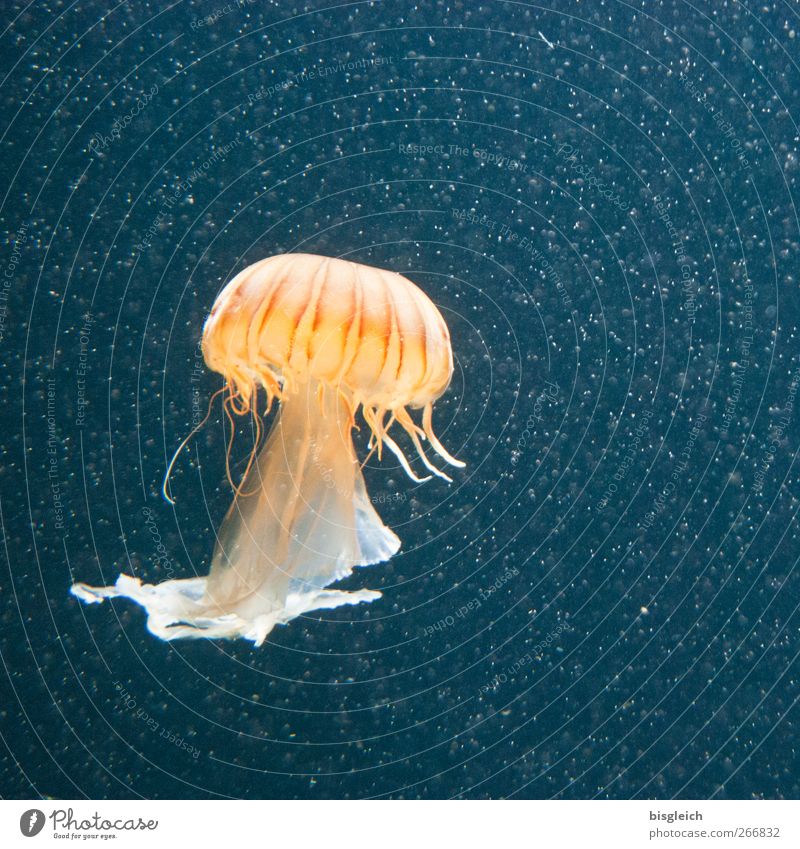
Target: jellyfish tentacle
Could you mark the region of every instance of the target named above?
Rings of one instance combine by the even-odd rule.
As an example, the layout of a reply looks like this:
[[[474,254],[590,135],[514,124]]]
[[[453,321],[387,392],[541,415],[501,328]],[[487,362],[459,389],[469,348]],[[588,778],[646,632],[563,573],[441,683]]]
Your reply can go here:
[[[250,412],[251,404],[251,399],[253,395],[257,390],[256,385],[249,372],[243,369],[238,365],[233,365],[225,375],[228,382],[233,388],[231,392],[231,397],[236,400],[238,406],[233,407],[238,415],[245,415]]]
[[[273,401],[276,397],[280,402],[282,393],[280,384],[272,369],[267,364],[257,370],[259,379],[267,394],[267,399],[266,412],[268,413],[271,409]]]
[[[257,456],[261,441],[262,433],[262,422],[257,406],[257,395],[255,395],[253,404],[252,413],[255,425],[255,434],[253,446],[244,472],[242,475],[239,485],[234,487],[235,495],[245,497],[255,494],[258,489],[258,485],[249,493],[244,493],[243,490],[247,476]]]
[[[362,415],[370,428],[371,434],[368,447],[377,451],[379,461],[382,460],[382,448],[386,433],[395,421],[395,416],[393,412],[387,424],[385,418],[388,411],[385,407],[376,405],[371,406],[365,405],[362,410]]]
[[[362,416],[370,429],[369,447],[372,448],[374,443],[377,447],[379,459],[380,459],[380,440],[379,426],[375,414],[375,408],[365,404],[362,408]]]
[[[232,410],[236,415],[243,416],[249,411],[249,401],[246,401],[239,393],[231,393],[228,399],[229,404]]]
[[[428,440],[435,451],[440,456],[449,464],[457,468],[465,468],[467,464],[451,456],[442,445],[434,433],[432,425],[432,403],[425,404],[423,412],[423,427]]]
[[[233,481],[230,465],[230,460],[235,434],[235,424],[231,410],[235,410],[233,403],[233,390],[231,393],[223,402],[223,410],[227,418],[231,428],[231,433],[226,450],[225,464],[226,466],[226,475],[231,486],[235,490],[236,486]]]
[[[371,458],[373,454],[376,450],[376,446],[371,444],[369,446],[370,449],[367,455],[364,459],[360,464],[359,469],[363,470]]]
[[[378,449],[379,458],[380,460],[381,453],[380,446],[384,436],[395,420],[395,416],[393,412],[387,425],[385,419],[388,411],[382,406],[377,409],[376,416],[376,420],[378,427],[377,431],[379,448]]]
[[[320,415],[324,415],[325,407],[324,384],[321,382],[319,382],[316,392],[316,398],[319,410]]]
[[[388,434],[384,434],[383,439],[385,443],[397,458],[409,478],[416,483],[424,483],[431,479],[431,475],[421,478],[414,473],[407,459],[398,445]]]
[[[421,429],[414,423],[406,409],[402,407],[395,412],[398,422],[409,435],[420,458],[427,469],[437,476],[449,482],[453,482],[451,478],[431,463],[425,454],[418,433]]]
[[[421,439],[426,439],[426,434],[423,428],[415,423],[405,406],[401,406],[396,411],[396,417],[398,421],[411,436],[415,432]]]
[[[343,402],[346,408],[348,415],[348,428],[359,430],[356,420],[356,413],[358,409],[358,405],[354,398],[344,390],[341,386],[337,386],[335,392],[336,390],[338,396]]]
[[[172,458],[167,468],[162,486],[162,494],[169,504],[176,504],[169,492],[169,481],[173,467],[180,453],[194,435],[203,427],[210,417],[212,406],[214,401],[227,387],[223,386],[212,394],[209,403],[206,415],[202,421],[192,429],[188,435],[182,441],[174,453]]]

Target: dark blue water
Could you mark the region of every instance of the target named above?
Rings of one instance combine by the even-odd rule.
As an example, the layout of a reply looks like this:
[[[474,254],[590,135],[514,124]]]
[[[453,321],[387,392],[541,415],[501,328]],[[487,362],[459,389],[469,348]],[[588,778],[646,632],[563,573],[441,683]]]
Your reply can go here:
[[[793,4],[643,3],[226,3],[8,4],[2,40],[2,331],[3,385],[1,690],[3,797],[247,797],[796,798],[800,792],[797,747],[800,632],[798,558],[800,371],[798,256],[800,20]],[[373,604],[313,614],[274,631],[261,649],[243,641],[160,642],[146,632],[142,609],[124,602],[85,608],[67,593],[73,580],[110,584],[121,570],[150,582],[205,573],[232,492],[225,476],[226,425],[219,409],[175,467],[173,508],[159,493],[166,464],[221,382],[198,359],[202,323],[222,285],[246,265],[270,254],[295,251],[340,256],[404,273],[431,296],[450,324],[456,368],[451,388],[436,406],[435,423],[446,447],[469,464],[450,484],[409,482],[394,460],[370,461],[366,475],[380,514],[404,542],[399,555],[346,580],[385,593]],[[246,460],[248,428],[241,424],[233,451],[238,470]]]

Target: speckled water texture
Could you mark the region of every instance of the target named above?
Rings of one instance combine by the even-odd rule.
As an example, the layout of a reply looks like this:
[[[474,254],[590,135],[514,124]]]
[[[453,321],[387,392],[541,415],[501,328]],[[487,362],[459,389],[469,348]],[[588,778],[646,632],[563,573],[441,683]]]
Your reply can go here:
[[[3,797],[186,798],[797,798],[800,793],[797,746],[800,632],[798,561],[800,410],[798,155],[800,21],[795,3],[581,2],[258,2],[9,3],[2,38],[2,227],[7,235],[0,271],[2,607],[0,611],[0,793]],[[468,466],[446,481],[410,482],[392,455],[366,463],[367,492],[403,547],[389,562],[358,570],[339,587],[382,591],[374,603],[309,614],[273,631],[260,649],[245,641],[161,641],[146,632],[142,609],[120,600],[86,608],[67,593],[73,581],[110,584],[121,571],[150,583],[207,574],[217,532],[232,495],[224,468],[230,426],[219,405],[174,468],[171,506],[160,493],[166,464],[221,385],[197,349],[203,322],[222,286],[249,263],[283,251],[339,256],[403,273],[431,297],[450,327],[456,372],[433,417],[440,439]],[[232,451],[233,471],[243,472],[252,443],[252,423],[239,420]],[[354,434],[361,458],[367,455],[367,428]]]

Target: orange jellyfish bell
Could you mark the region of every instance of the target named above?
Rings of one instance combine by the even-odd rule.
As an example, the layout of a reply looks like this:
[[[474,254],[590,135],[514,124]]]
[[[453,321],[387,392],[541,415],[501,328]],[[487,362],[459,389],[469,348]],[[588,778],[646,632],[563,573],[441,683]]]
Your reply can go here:
[[[372,601],[381,594],[370,590],[346,591],[326,589],[358,567],[385,561],[399,549],[400,539],[382,523],[369,498],[350,432],[360,416],[371,430],[371,447],[381,456],[386,445],[413,480],[421,482],[402,451],[389,432],[395,422],[405,431],[425,467],[433,474],[451,480],[424,454],[423,441],[446,463],[458,467],[465,465],[448,454],[432,430],[432,404],[447,389],[454,369],[448,329],[438,309],[418,287],[399,274],[335,258],[298,254],[271,256],[244,269],[221,291],[204,326],[202,346],[206,364],[225,378],[226,403],[236,414],[254,414],[258,434],[261,420],[256,406],[260,388],[266,393],[267,410],[277,398],[281,408],[263,447],[252,457],[221,528],[208,577],[168,581],[149,586],[122,574],[111,588],[73,584],[72,593],[87,603],[124,595],[147,609],[149,630],[164,640],[179,637],[245,637],[259,646],[273,627],[313,610]],[[408,408],[423,410],[418,424]]]

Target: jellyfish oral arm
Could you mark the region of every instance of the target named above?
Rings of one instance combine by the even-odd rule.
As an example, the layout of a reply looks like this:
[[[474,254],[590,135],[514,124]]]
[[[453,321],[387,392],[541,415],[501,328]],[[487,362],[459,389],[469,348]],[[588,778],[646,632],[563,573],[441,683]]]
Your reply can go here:
[[[75,583],[71,593],[85,603],[97,603],[109,598],[126,598],[146,608],[148,630],[163,640],[191,637],[242,637],[260,645],[276,624],[284,624],[311,611],[374,601],[381,593],[364,589],[356,591],[331,590],[326,587],[350,575],[356,566],[366,566],[389,559],[401,546],[395,534],[383,525],[369,498],[351,438],[351,413],[337,391],[310,381],[284,396],[276,423],[242,483],[221,528],[209,576],[147,584],[122,574],[113,586],[99,588]]]
[[[212,616],[203,614],[202,606],[187,612],[187,606],[191,607],[202,599],[206,583],[206,578],[167,581],[154,585],[142,584],[141,580],[121,574],[113,586],[93,587],[80,583],[72,584],[71,593],[86,604],[99,603],[109,598],[126,598],[139,604],[148,612],[147,628],[155,636],[166,641],[182,638],[244,638],[260,646],[276,624],[285,624],[299,616],[316,609],[332,609],[340,606],[372,601],[382,596],[379,592],[367,590],[348,592],[332,590],[322,590],[315,594],[313,607],[304,606],[306,598],[302,596],[289,596],[285,609],[245,618],[232,614]]]
[[[371,504],[352,442],[350,409],[336,390],[310,380],[283,397],[278,418],[223,522],[208,579],[207,598],[224,609],[234,607],[237,612],[249,618],[269,599],[290,619],[316,608],[327,608],[378,598],[375,592],[346,593],[324,589],[351,574],[355,566],[368,566],[388,559],[399,549],[400,541],[383,523]]]

